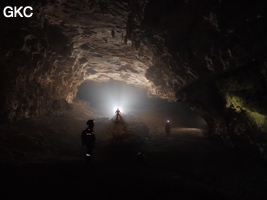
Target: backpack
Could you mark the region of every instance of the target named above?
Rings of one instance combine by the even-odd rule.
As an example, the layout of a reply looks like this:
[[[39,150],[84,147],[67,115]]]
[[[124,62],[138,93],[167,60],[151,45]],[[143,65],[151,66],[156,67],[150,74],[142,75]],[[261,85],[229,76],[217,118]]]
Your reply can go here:
[[[84,145],[93,144],[95,140],[95,136],[93,130],[92,130],[88,128],[89,129],[86,129],[82,132],[81,137],[82,141],[82,145]]]

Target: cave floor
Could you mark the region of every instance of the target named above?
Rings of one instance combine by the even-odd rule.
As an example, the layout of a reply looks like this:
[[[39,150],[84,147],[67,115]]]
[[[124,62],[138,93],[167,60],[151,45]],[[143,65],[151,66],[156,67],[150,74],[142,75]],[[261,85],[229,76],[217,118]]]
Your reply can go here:
[[[79,118],[68,115],[53,117],[49,116],[36,119],[22,121],[15,124],[9,124],[1,125],[0,155],[1,163],[1,199],[96,199],[111,198],[128,199],[163,198],[172,199],[176,198],[185,199],[266,199],[267,172],[266,167],[256,156],[232,147],[224,141],[207,138],[201,129],[185,128],[173,128],[171,136],[167,138],[160,127],[152,126],[131,116],[125,116],[121,122],[117,123],[112,119],[94,116],[97,120],[95,129],[97,140],[91,164],[87,163],[84,156],[85,149],[80,142],[80,134],[85,125],[86,114],[82,113]],[[146,160],[145,165],[137,165],[134,158],[138,152],[144,152]]]

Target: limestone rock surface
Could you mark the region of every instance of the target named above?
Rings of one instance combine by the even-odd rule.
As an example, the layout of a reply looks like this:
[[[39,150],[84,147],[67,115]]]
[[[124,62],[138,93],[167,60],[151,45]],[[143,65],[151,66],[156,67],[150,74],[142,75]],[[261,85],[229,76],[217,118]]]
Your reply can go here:
[[[147,90],[149,95],[155,95],[173,101],[179,101],[186,104],[206,120],[210,129],[210,135],[218,135],[234,143],[236,136],[248,139],[257,145],[262,145],[262,141],[266,141],[267,127],[266,91],[267,79],[266,67],[267,28],[266,3],[262,1],[236,1],[216,0],[212,1],[184,0],[121,0],[116,1],[108,0],[42,0],[30,2],[34,9],[34,16],[30,18],[1,18],[1,45],[0,49],[1,79],[1,120],[15,120],[43,115],[49,113],[59,113],[71,108],[72,101],[76,96],[78,86],[85,81],[108,81],[112,79],[125,82]],[[25,1],[13,1],[11,5],[30,5]],[[1,8],[6,7],[9,2],[2,1]]]

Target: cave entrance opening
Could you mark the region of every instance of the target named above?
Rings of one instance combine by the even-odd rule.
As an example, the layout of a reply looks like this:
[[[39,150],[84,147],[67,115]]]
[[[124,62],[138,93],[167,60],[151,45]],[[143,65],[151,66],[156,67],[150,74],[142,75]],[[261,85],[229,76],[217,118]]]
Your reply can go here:
[[[149,97],[146,90],[120,81],[111,80],[107,82],[103,82],[85,81],[78,87],[77,98],[81,100],[89,102],[91,107],[97,112],[97,114],[104,117],[115,118],[115,112],[118,107],[122,111],[121,115],[130,117],[130,119],[145,122],[146,124],[156,126],[163,129],[166,121],[169,120],[174,128],[203,128],[205,125],[205,121],[200,117],[196,115],[186,106],[176,102],[168,102],[167,100],[156,97]]]

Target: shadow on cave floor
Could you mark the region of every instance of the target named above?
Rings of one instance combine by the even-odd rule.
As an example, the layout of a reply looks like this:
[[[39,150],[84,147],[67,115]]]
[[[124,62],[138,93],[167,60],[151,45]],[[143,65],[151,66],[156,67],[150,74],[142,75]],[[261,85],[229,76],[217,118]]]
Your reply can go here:
[[[112,119],[101,117],[87,111],[81,111],[79,107],[61,116],[51,116],[21,121],[15,124],[9,124],[1,125],[0,149],[1,169],[1,199],[79,199],[92,198],[96,199],[111,198],[135,199],[139,198],[196,199],[265,199],[266,195],[267,175],[266,169],[257,158],[252,157],[237,151],[222,141],[208,139],[201,129],[196,128],[174,127],[170,138],[165,137],[163,130],[160,126],[154,126],[152,117],[145,121],[137,115],[124,115],[122,121],[117,123]],[[86,149],[81,145],[80,138],[81,131],[86,127],[85,123],[88,118],[96,118],[95,129],[97,141],[91,166],[86,163],[84,155]],[[134,163],[137,152],[143,152],[146,159],[145,166],[139,166]]]

